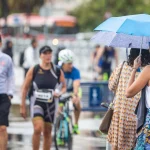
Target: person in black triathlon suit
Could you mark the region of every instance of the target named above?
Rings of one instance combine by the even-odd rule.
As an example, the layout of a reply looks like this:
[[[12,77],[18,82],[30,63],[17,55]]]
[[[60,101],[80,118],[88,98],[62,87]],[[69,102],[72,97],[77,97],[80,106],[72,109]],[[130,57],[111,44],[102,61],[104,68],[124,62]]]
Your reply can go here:
[[[40,144],[40,138],[42,131],[44,137],[43,150],[49,150],[51,145],[52,140],[51,136],[52,124],[54,120],[56,104],[57,100],[55,98],[59,97],[61,94],[65,93],[66,89],[65,80],[63,72],[61,70],[51,63],[52,54],[52,50],[49,46],[45,46],[40,49],[40,52],[41,64],[37,65],[29,70],[25,79],[24,86],[23,84],[22,99],[22,103],[20,108],[20,112],[23,118],[26,118],[26,108],[25,101],[29,88],[32,83],[33,91],[32,97],[30,94],[30,111],[33,123],[34,128],[34,132],[32,141],[33,145],[33,150],[39,150]],[[58,84],[61,91],[59,94],[55,92],[56,91],[54,90],[58,88]],[[61,89],[60,87],[61,84]]]

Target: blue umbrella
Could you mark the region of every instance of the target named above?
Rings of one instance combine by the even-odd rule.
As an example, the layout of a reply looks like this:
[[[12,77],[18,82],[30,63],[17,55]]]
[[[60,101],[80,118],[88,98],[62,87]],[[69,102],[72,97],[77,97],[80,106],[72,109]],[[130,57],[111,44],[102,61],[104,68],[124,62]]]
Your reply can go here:
[[[118,17],[112,17],[108,19],[101,24],[97,27],[94,29],[97,31],[109,31],[117,33],[122,33],[130,35],[141,36],[150,36],[150,15],[146,14],[139,14],[137,15],[133,15]]]
[[[144,36],[145,37],[130,35],[121,33],[109,32],[104,31],[100,31],[94,35],[91,39],[91,41],[93,41],[100,44],[109,46],[114,47],[132,48],[141,48],[141,44],[143,49],[149,49],[150,39],[150,37]],[[143,41],[143,42],[142,44],[141,41]],[[143,37],[143,40],[142,39]]]
[[[146,14],[140,14],[136,15],[132,15],[119,17],[112,17],[108,19],[101,24],[97,27],[96,26],[95,31],[102,31],[109,32],[113,32],[117,34],[118,34],[118,36],[117,37],[121,36],[121,38],[126,40],[119,40],[118,42],[127,42],[119,45],[126,45],[123,47],[130,47],[132,44],[132,47],[134,47],[132,41],[135,41],[138,39],[138,42],[140,42],[140,47],[138,43],[138,48],[141,48],[142,50],[142,45],[150,45],[150,39],[149,41],[150,33],[150,15]],[[130,36],[134,36],[135,37],[132,37],[132,40],[130,43],[125,41],[128,40],[129,42],[129,39],[125,39],[127,36],[127,35],[131,35],[129,36],[131,40],[131,38]],[[146,39],[143,37],[147,37]],[[141,43],[139,40],[141,39]],[[121,35],[119,35],[119,34],[123,34]],[[96,36],[95,39],[97,39]],[[127,44],[127,45],[124,44],[128,43]],[[136,46],[137,48],[137,43]],[[124,34],[124,38],[123,36]],[[139,38],[140,36],[141,38]],[[117,41],[115,42],[117,43]],[[99,34],[98,35],[99,37]],[[141,51],[140,52],[141,54]]]

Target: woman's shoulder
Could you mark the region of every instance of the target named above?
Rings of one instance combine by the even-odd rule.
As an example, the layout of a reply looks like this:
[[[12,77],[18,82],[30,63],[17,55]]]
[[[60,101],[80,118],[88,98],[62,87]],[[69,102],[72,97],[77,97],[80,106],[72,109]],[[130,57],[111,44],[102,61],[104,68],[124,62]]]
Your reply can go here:
[[[145,66],[142,70],[142,73],[143,71],[145,75],[145,73],[148,74],[150,73],[150,65]]]
[[[117,68],[122,69],[120,68],[127,69],[132,69],[132,67],[128,65],[129,64],[125,61],[121,63],[120,63]]]
[[[129,62],[125,62],[124,65],[126,68],[131,69],[133,68],[127,63]]]
[[[150,65],[148,65],[143,68],[145,69],[150,69]]]
[[[132,67],[127,64],[129,63],[125,62],[123,63],[121,63],[116,69],[117,72],[121,72],[121,76],[124,75],[126,75],[127,73],[127,75],[131,73],[132,69]]]

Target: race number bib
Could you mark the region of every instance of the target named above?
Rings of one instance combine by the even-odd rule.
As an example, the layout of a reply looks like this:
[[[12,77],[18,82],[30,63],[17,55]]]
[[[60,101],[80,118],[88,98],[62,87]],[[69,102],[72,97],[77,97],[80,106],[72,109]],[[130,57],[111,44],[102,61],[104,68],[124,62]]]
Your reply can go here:
[[[35,97],[37,101],[45,102],[50,103],[54,102],[53,101],[53,90],[49,90],[51,89],[47,90],[39,90],[35,91]]]

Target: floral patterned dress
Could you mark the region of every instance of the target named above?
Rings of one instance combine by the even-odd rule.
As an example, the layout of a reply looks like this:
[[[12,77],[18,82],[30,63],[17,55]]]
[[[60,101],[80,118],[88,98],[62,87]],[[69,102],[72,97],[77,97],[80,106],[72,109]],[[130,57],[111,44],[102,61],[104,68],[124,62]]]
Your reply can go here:
[[[150,150],[150,109],[147,109],[147,113],[145,123],[141,133],[138,138],[137,141],[136,146],[134,150]]]
[[[125,93],[129,80],[129,79],[131,75],[132,69],[126,62],[124,65],[121,73],[119,83],[117,88],[117,83],[119,76],[119,75],[121,68],[122,65],[121,65],[115,69],[111,76],[109,80],[109,89],[112,91],[118,90],[116,92],[114,108],[114,112],[109,130],[108,135],[108,141],[119,150],[130,150],[134,147],[136,138],[136,117],[135,113],[134,113],[138,103],[141,96],[141,95],[139,92],[135,97],[131,98],[126,98]],[[139,73],[137,71],[136,76],[137,77]]]

